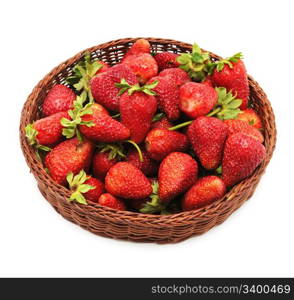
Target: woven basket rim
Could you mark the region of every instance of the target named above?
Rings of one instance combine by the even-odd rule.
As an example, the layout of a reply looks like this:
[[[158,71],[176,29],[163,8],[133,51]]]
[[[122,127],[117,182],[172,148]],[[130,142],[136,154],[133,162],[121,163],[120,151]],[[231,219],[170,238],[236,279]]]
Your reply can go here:
[[[276,135],[275,118],[269,101],[265,93],[252,76],[248,75],[250,87],[254,86],[258,87],[265,100],[271,109],[272,117],[272,125],[274,129],[266,147],[266,158],[258,168],[254,172],[252,175],[239,183],[226,193],[224,197],[206,206],[190,211],[177,213],[169,215],[157,215],[145,214],[138,212],[117,210],[97,204],[84,205],[73,202],[71,204],[77,209],[87,210],[87,213],[97,215],[99,212],[102,218],[114,218],[118,219],[122,222],[130,222],[135,217],[140,217],[143,223],[150,222],[150,224],[164,223],[171,226],[176,223],[185,224],[192,222],[196,218],[200,216],[205,216],[205,214],[213,209],[218,210],[227,201],[231,201],[235,194],[242,191],[245,186],[250,183],[250,179],[255,176],[261,177],[265,169],[269,162],[274,150],[276,142]],[[186,43],[171,39],[138,37],[136,38],[129,38],[119,39],[93,46],[79,52],[70,58],[64,61],[54,68],[46,75],[39,82],[34,88],[28,97],[22,109],[20,127],[20,137],[21,147],[25,156],[27,152],[38,170],[37,174],[32,169],[32,165],[28,166],[38,181],[44,179],[50,182],[51,184],[60,195],[60,201],[65,201],[70,195],[70,191],[66,188],[54,182],[50,175],[46,172],[42,163],[38,160],[36,155],[32,148],[28,143],[25,137],[24,131],[25,125],[25,120],[26,108],[34,94],[39,95],[40,91],[58,74],[64,69],[73,65],[81,59],[86,52],[92,52],[98,49],[103,49],[121,44],[132,43],[140,38],[146,39],[152,44],[156,42],[166,44],[178,45],[187,49],[191,49],[193,45]],[[213,58],[218,59],[222,58],[209,51],[205,50],[210,53]],[[105,214],[101,214],[104,210]]]

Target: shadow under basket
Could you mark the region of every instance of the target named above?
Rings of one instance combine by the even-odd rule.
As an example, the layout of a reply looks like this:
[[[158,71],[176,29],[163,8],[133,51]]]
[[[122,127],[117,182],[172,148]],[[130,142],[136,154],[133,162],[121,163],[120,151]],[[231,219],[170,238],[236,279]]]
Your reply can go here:
[[[25,126],[35,120],[41,117],[40,108],[49,89],[54,85],[60,83],[65,83],[65,79],[72,74],[72,69],[82,58],[86,51],[90,52],[93,59],[97,59],[107,62],[110,66],[118,63],[129,48],[138,38],[127,38],[109,42],[84,50],[56,67],[39,82],[27,99],[22,110],[20,126],[20,135],[21,145],[27,164],[38,182],[38,186],[45,199],[66,219],[95,234],[108,237],[143,242],[151,242],[166,243],[179,242],[192,236],[202,234],[225,220],[248,199],[252,196],[272,156],[276,141],[276,131],[274,113],[265,93],[252,77],[248,76],[250,88],[250,99],[253,104],[253,108],[257,111],[263,122],[266,153],[265,159],[252,175],[235,186],[221,199],[200,209],[169,215],[149,215],[127,211],[119,211],[96,204],[84,205],[66,201],[70,194],[66,188],[55,183],[46,172],[44,167],[37,157],[33,149],[28,143],[25,136]],[[148,38],[154,53],[165,51],[179,53],[191,51],[191,45],[179,41],[155,38]],[[220,57],[211,53],[213,59],[220,59]]]

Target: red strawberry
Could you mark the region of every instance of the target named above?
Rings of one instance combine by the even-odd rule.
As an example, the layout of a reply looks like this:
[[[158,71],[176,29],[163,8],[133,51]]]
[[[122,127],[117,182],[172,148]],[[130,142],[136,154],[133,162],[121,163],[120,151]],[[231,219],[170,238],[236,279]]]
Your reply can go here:
[[[94,202],[98,202],[98,199],[100,196],[104,191],[104,184],[95,178],[87,175],[83,169],[79,174],[75,175],[71,172],[67,175],[67,179],[69,187],[72,192],[71,197],[68,199],[71,201],[75,200],[79,203],[83,204],[87,204],[87,200]]]
[[[232,91],[233,94],[235,94],[237,98],[242,99],[242,103],[240,107],[242,109],[247,108],[248,102],[249,90],[249,86],[246,69],[244,64],[242,60],[241,61],[242,55],[241,53],[238,53],[233,56],[229,58],[216,62],[216,66],[211,77],[213,84],[218,87],[225,87],[228,91]]]
[[[181,63],[177,62],[177,58],[179,55],[174,53],[168,52],[161,52],[163,53],[158,53],[154,55],[154,57],[158,65],[158,67],[160,71],[165,69],[178,67],[180,64]]]
[[[157,128],[160,129],[168,129],[172,127],[174,125],[166,118],[168,117],[164,117],[160,119],[161,120],[156,121],[151,124],[151,129]]]
[[[237,117],[236,119],[239,120],[245,121],[249,123],[249,124],[257,129],[262,129],[262,122],[260,118],[256,112],[254,110],[249,108],[250,109],[245,109],[245,110],[240,112]]]
[[[220,178],[216,176],[207,176],[198,180],[189,190],[185,195],[182,201],[182,207],[183,211],[188,211],[203,207],[214,202],[215,201],[222,198],[226,191],[226,186]]]
[[[169,77],[169,79],[175,82],[177,86],[180,86],[186,83],[191,81],[190,77],[189,77],[188,73],[183,70],[179,68],[171,68],[160,72],[158,76],[161,77]]]
[[[223,160],[222,165],[222,178],[226,186],[231,186],[246,178],[252,174],[257,167],[262,161],[265,157],[266,152],[264,146],[254,138],[243,133],[239,132],[228,137],[224,150]]]
[[[141,152],[142,152],[143,161],[140,161],[140,159],[138,151],[136,149],[132,149],[128,152],[127,159],[126,157],[127,162],[131,164],[139,169],[147,176],[152,176],[156,174],[158,169],[158,165],[157,162],[150,158],[150,157],[146,150],[142,150]]]
[[[49,116],[58,112],[62,112],[67,111],[72,108],[74,100],[75,100],[76,96],[74,92],[69,88],[67,86],[60,84],[56,84],[58,85],[53,86],[48,93],[43,103],[42,107],[42,111],[45,116]]]
[[[45,160],[45,165],[48,169],[50,174],[54,181],[60,184],[66,184],[66,176],[71,172],[75,175],[83,169],[88,170],[92,156],[93,150],[93,144],[86,140],[83,142],[79,142],[77,138],[73,138],[62,142],[52,149],[52,151],[47,154]]]
[[[210,76],[207,76],[205,80],[201,82],[203,83],[201,84],[209,85],[207,86],[214,87],[211,79]]]
[[[97,71],[95,74],[96,75],[100,74],[108,70],[110,67],[107,63],[99,60],[97,62],[101,65],[103,66],[98,70]]]
[[[157,86],[152,90],[156,93],[156,98],[158,99],[158,103],[160,108],[166,115],[168,119],[172,121],[178,119],[180,115],[179,104],[179,90],[175,82],[168,77],[162,77],[156,76],[151,79],[147,84],[151,84],[158,80],[158,82]]]
[[[36,145],[37,149],[41,145],[50,146],[54,145],[59,142],[60,142],[63,136],[62,133],[63,127],[61,123],[61,119],[64,118],[70,119],[70,118],[67,112],[60,112],[38,120],[35,122],[26,126],[26,136],[28,139],[30,145]]]
[[[159,197],[162,203],[166,203],[168,202],[177,196],[185,192],[196,182],[198,173],[198,166],[196,161],[189,155],[185,153],[178,152],[174,152],[170,154],[162,161],[160,165],[158,179],[159,177]]]
[[[123,60],[123,64],[128,66],[136,75],[140,83],[145,83],[151,78],[157,75],[158,71],[158,67],[156,62],[154,58],[148,53],[142,53],[144,54],[135,55],[131,55],[127,57]],[[126,78],[125,78],[128,82],[129,83],[130,83]]]
[[[143,39],[138,39],[130,48],[125,55],[122,61],[123,62],[125,58],[130,57],[128,56],[136,55],[144,53],[150,53],[151,49],[150,43],[147,40]]]
[[[130,96],[128,92],[126,92],[121,96],[120,103],[121,122],[125,126],[130,130],[130,138],[136,143],[141,143],[145,138],[150,128],[152,121],[154,115],[157,109],[157,101],[154,96],[145,94],[145,93],[139,91],[132,93]]]
[[[127,128],[121,123],[112,118],[107,114],[105,112],[103,107],[96,103],[91,106],[92,114],[87,114],[82,117],[82,122],[92,122],[93,126],[89,127],[86,125],[78,125],[81,132],[85,137],[90,139],[96,142],[107,142],[105,143],[122,141],[126,139],[130,136],[130,132],[128,128]]]
[[[101,180],[104,180],[107,173],[111,167],[117,163],[117,159],[116,158],[112,159],[109,158],[109,153],[96,152],[93,157],[92,167],[94,175],[94,176]]]
[[[194,119],[201,116],[208,114],[213,108],[217,104],[218,96],[217,92],[211,87],[207,85],[199,83],[193,82],[189,82],[181,86],[180,91],[180,101],[179,105],[181,110],[188,116]]]
[[[191,125],[189,126],[187,134],[194,151],[199,159],[203,167],[207,169],[214,169],[218,167],[221,163],[224,145],[228,134],[228,130],[226,125],[220,120],[216,118],[212,117],[208,117],[202,116],[193,121]]]
[[[109,207],[113,209],[120,210],[126,210],[126,207],[124,203],[121,199],[115,197],[109,193],[103,193],[99,198],[98,202],[100,205]]]
[[[120,64],[112,67],[98,76],[92,78],[90,82],[90,86],[92,94],[96,102],[101,104],[110,110],[115,111],[119,111],[119,100],[120,102],[119,88],[115,86],[116,83],[120,83],[121,79],[125,79],[130,85],[134,85],[138,82],[135,74],[131,70],[128,66]]]
[[[107,191],[115,196],[124,198],[129,199],[140,199],[148,197],[152,192],[152,188],[150,183],[146,176],[139,169],[135,167],[131,164],[126,162],[120,162],[110,168],[110,169],[106,176],[105,181],[105,186]]]
[[[166,129],[152,129],[148,134],[145,141],[146,145],[146,149],[150,157],[155,160],[161,161],[165,157],[172,152],[178,151],[178,152],[182,151],[186,151],[189,145],[187,137],[183,134],[175,131],[171,131]]]
[[[226,120],[223,122],[227,125],[230,136],[231,135],[235,133],[241,132],[252,137],[256,139],[263,144],[264,138],[261,132],[255,128],[245,121],[232,119],[234,120]]]

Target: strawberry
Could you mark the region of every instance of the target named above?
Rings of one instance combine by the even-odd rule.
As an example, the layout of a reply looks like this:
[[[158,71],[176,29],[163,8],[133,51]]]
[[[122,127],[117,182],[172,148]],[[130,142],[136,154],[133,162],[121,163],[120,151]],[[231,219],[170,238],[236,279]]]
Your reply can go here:
[[[217,104],[218,96],[217,92],[211,87],[207,85],[199,83],[193,82],[189,82],[181,86],[179,95],[180,99],[179,105],[181,110],[188,116],[194,119],[201,116],[208,114],[213,108]]]
[[[222,178],[226,186],[231,186],[237,183],[251,175],[257,167],[263,160],[266,154],[265,147],[258,141],[256,139],[241,132],[234,134],[230,135],[227,140],[225,145],[223,158],[222,165]]]
[[[177,86],[174,81],[175,80],[170,80],[169,76],[163,77],[155,76],[157,77],[154,77],[150,80],[148,82],[149,85],[155,82],[158,82],[157,86],[152,90],[156,93],[156,98],[157,98],[160,109],[165,113],[168,119],[172,121],[178,119],[180,115],[179,104],[179,90]]]
[[[140,160],[140,157],[138,151],[134,149],[130,149],[127,155],[126,160],[126,161],[139,169],[147,176],[151,176],[156,174],[158,169],[158,165],[157,162],[150,158],[150,157],[146,150],[142,150],[143,161]]]
[[[159,181],[159,198],[162,203],[167,203],[174,198],[179,195],[185,192],[196,182],[198,173],[198,166],[196,161],[189,155],[185,153],[177,152],[173,152],[166,157],[161,163],[159,169],[158,177]]]
[[[74,92],[68,87],[64,85],[60,84],[57,84],[50,89],[47,95],[44,100],[42,107],[42,111],[45,116],[49,116],[58,112],[63,112],[68,110],[72,108],[74,100],[75,100],[76,96]]]
[[[193,121],[191,125],[189,126],[187,134],[194,151],[199,159],[203,167],[209,170],[217,168],[221,163],[224,145],[228,134],[228,130],[225,124],[220,120],[216,118],[212,117],[208,117],[202,116]]]
[[[56,144],[61,141],[63,136],[62,133],[63,127],[61,123],[61,118],[65,118],[69,120],[70,118],[67,112],[60,112],[38,120],[35,122],[26,126],[25,131],[30,145],[34,145],[37,149],[41,149],[46,150],[43,146],[51,146]]]
[[[262,129],[262,122],[260,118],[256,112],[252,109],[248,108],[243,111],[240,112],[236,119],[238,120],[242,120],[248,122],[249,124],[257,129]]]
[[[92,167],[94,175],[99,179],[102,180],[104,180],[107,173],[111,167],[117,163],[117,159],[111,159],[109,158],[109,154],[107,153],[96,152],[93,157]]]
[[[120,199],[116,197],[115,197],[109,193],[103,193],[99,198],[98,202],[100,205],[109,207],[113,209],[120,210],[126,210],[126,207],[124,202]]]
[[[122,61],[123,62],[125,58],[126,58],[133,55],[137,55],[145,53],[150,53],[151,49],[150,43],[147,40],[143,39],[138,39],[130,48],[126,53]]]
[[[128,83],[122,80],[120,85],[122,88],[123,95],[121,96],[120,103],[121,122],[130,130],[130,136],[131,140],[138,144],[142,142],[145,138],[150,128],[152,121],[154,115],[157,109],[157,101],[154,96],[154,92],[150,91],[152,87],[156,86],[156,82],[150,85],[146,85],[143,87],[136,85],[132,87],[128,85]],[[123,92],[127,89],[128,87],[128,92]]]
[[[126,128],[123,124],[112,118],[108,114],[104,112],[104,108],[96,103],[91,106],[92,115],[91,113],[82,116],[82,122],[86,122],[86,125],[80,124],[79,128],[82,134],[87,138],[96,142],[104,142],[108,143],[122,141],[126,139],[130,136],[130,132],[128,128]]]
[[[171,131],[167,129],[152,129],[148,134],[145,141],[146,149],[150,157],[155,160],[160,161],[165,157],[172,152],[178,151],[178,152],[182,151],[186,151],[189,145],[187,137],[183,134],[175,131]]]
[[[261,143],[263,143],[264,139],[264,138],[261,132],[255,128],[245,121],[239,120],[225,120],[224,122],[225,124],[228,128],[229,134],[231,135],[235,133],[241,132],[254,138],[260,142]]]
[[[215,176],[207,176],[198,180],[188,191],[184,196],[182,202],[182,207],[183,211],[188,211],[203,207],[216,201],[217,200],[221,199],[224,195],[226,191],[226,187],[223,181],[219,177]]]
[[[158,67],[156,61],[151,54],[147,53],[143,53],[141,54],[135,55],[131,55],[127,57],[123,60],[122,64],[127,66],[134,72],[137,77],[138,81],[141,83],[146,83],[148,80],[157,75],[158,71]]]
[[[157,128],[160,129],[168,129],[172,127],[174,125],[167,119],[168,118],[164,116],[164,117],[160,118],[162,119],[156,120],[154,122],[154,117],[153,119],[153,123],[151,125],[151,129]]]
[[[154,57],[158,65],[159,71],[170,68],[175,68],[179,66],[181,64],[177,61],[177,57],[179,57],[179,55],[171,52],[169,52],[165,51],[167,52],[158,53],[154,55]]]
[[[82,60],[76,64],[73,68],[73,74],[66,79],[67,83],[71,85],[77,91],[86,93],[89,100],[93,103],[93,98],[90,87],[90,81],[94,76],[102,73],[108,70],[109,68],[108,64],[102,61],[96,60],[97,61],[92,61],[90,52],[86,52]]]
[[[211,77],[212,83],[213,81],[214,86],[221,87],[225,87],[228,91],[232,91],[233,94],[238,98],[242,100],[241,109],[246,109],[248,104],[249,90],[249,85],[245,66],[242,60],[241,61],[242,55],[241,53],[238,53],[233,56],[229,58],[221,60],[215,63],[215,67],[212,73]]]
[[[106,176],[105,181],[105,186],[107,191],[113,195],[119,197],[129,199],[140,199],[148,197],[152,192],[152,188],[150,183],[146,176],[142,172],[142,171],[135,167],[131,164],[126,162],[120,162],[111,167]]]
[[[167,69],[160,72],[158,76],[161,77],[169,77],[169,79],[175,82],[177,86],[180,86],[186,83],[191,81],[190,77],[189,77],[188,73],[179,68],[169,68],[171,69]]]
[[[52,149],[52,151],[47,154],[45,158],[45,165],[54,181],[55,181],[59,184],[66,185],[66,176],[71,172],[75,175],[83,169],[88,170],[92,156],[93,150],[93,144],[86,140],[84,142],[80,142],[77,138],[72,138],[72,139],[64,141],[59,144]]]
[[[211,79],[210,76],[207,76],[205,80],[201,82],[203,83],[201,84],[209,85],[207,86],[214,87]]]
[[[83,204],[87,204],[87,200],[94,202],[98,202],[98,199],[100,196],[104,191],[104,184],[95,178],[87,175],[83,169],[79,174],[75,175],[71,172],[66,177],[69,187],[72,192],[69,201],[76,201],[79,203]]]
[[[136,76],[128,66],[124,64],[120,64],[110,68],[98,76],[93,77],[90,82],[91,92],[96,102],[104,106],[108,109],[112,111],[119,111],[119,100],[120,102],[119,88],[115,86],[116,83],[120,83],[121,79],[125,79],[130,85],[134,85],[138,82]]]

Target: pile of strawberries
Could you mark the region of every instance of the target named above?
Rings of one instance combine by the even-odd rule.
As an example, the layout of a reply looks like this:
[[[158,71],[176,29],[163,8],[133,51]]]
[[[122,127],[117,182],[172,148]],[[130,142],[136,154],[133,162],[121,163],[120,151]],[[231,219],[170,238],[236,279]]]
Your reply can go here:
[[[120,210],[129,210],[152,214],[166,214],[197,209],[222,198],[228,189],[252,174],[265,157],[264,138],[262,132],[262,123],[258,115],[250,106],[248,80],[241,53],[220,61],[216,61],[194,44],[191,53],[178,54],[167,52],[152,54],[149,42],[144,39],[139,39],[132,45],[119,64],[112,66],[98,60],[92,61],[89,52],[74,68],[64,84],[57,84],[50,89],[42,105],[43,118],[26,126],[26,134],[29,144],[34,147],[40,159],[44,161],[45,168],[55,182],[70,189],[71,197],[67,200],[90,205],[98,204]]]

